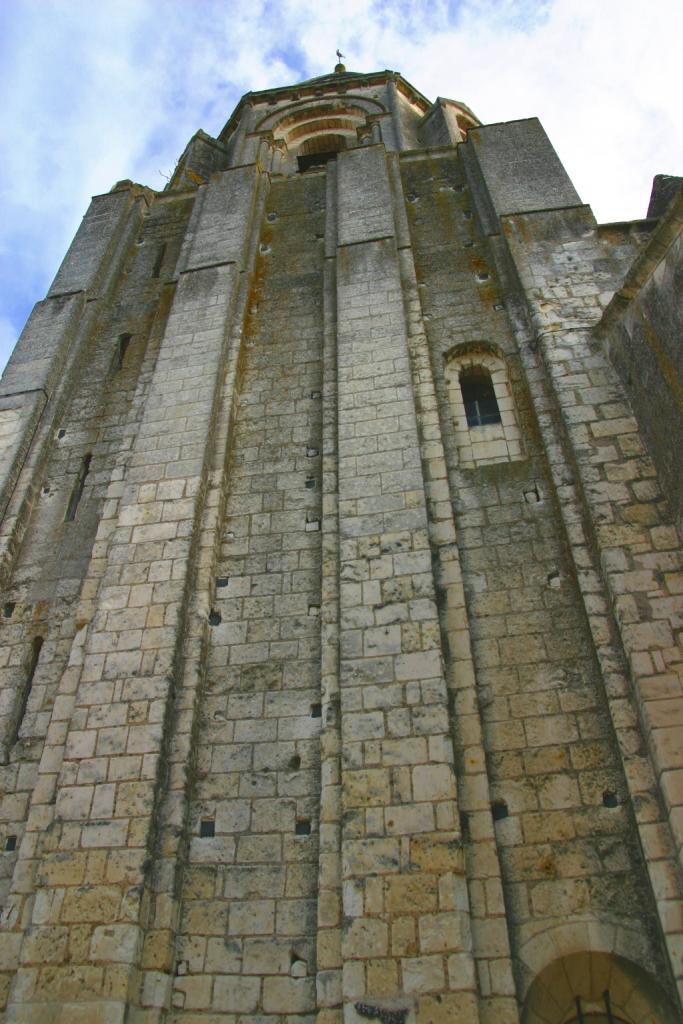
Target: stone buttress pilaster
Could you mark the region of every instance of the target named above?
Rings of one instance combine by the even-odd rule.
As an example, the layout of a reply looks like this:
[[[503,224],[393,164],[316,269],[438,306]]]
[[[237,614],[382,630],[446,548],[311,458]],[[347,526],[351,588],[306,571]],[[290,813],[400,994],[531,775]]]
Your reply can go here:
[[[29,519],[34,483],[46,458],[55,425],[81,374],[87,372],[86,351],[98,317],[117,282],[123,261],[147,211],[152,193],[129,182],[122,182],[112,192],[94,197],[45,299],[36,304],[4,372],[0,386],[0,513],[3,517],[0,532],[0,579],[7,575]]]
[[[463,836],[472,936],[472,957],[462,956],[457,967],[464,981],[475,966],[481,1024],[515,1024],[519,1020],[498,848],[491,811],[492,797],[488,775],[481,714],[477,696],[475,670],[462,569],[438,408],[433,369],[425,325],[398,158],[392,155],[389,161],[400,271],[406,315],[407,333],[429,523],[429,529],[443,646],[449,653],[445,676],[452,706],[452,727],[456,756],[457,794],[461,822],[466,820],[469,842]],[[456,974],[456,962],[451,960],[452,974]]]
[[[341,154],[338,163],[338,239],[337,262],[341,700],[342,775],[343,977],[344,1021],[351,1024],[375,1018],[412,1022],[478,1021],[473,971],[461,971],[462,960],[471,956],[470,917],[457,809],[453,755],[422,469],[411,377],[400,272],[385,151],[380,145]]]
[[[112,1024],[123,1021],[138,984],[138,965],[149,908],[148,873],[170,716],[177,684],[196,531],[206,492],[213,427],[226,359],[226,345],[257,192],[258,171],[253,167],[224,172],[200,192],[202,205],[181,258],[179,280],[140,427],[122,479],[112,481],[94,548],[85,594],[96,593],[82,602],[81,622],[48,735],[21,855],[41,860],[38,894],[33,904],[6,1016],[14,1024],[52,1020]]]
[[[317,934],[317,996],[319,1024],[339,1024],[342,1018],[342,968],[341,945],[342,911],[341,875],[341,740],[339,654],[339,532],[336,326],[337,173],[335,163],[327,165],[324,286],[322,485],[323,490],[322,541],[323,548],[321,602],[321,691],[323,702],[323,727],[321,743],[320,851],[318,875]]]

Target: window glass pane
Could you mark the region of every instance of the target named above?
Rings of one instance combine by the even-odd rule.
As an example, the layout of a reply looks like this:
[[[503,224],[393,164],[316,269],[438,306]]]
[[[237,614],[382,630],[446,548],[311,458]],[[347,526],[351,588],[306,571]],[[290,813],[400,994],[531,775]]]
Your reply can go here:
[[[460,385],[468,424],[470,427],[502,422],[490,374],[479,368],[462,374],[460,378]]]

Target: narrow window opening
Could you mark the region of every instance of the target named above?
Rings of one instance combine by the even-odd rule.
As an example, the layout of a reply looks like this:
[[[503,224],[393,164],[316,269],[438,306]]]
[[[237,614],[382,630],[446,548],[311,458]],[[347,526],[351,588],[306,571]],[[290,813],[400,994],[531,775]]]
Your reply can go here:
[[[311,718],[318,718],[322,717],[322,707],[321,703],[315,703],[311,705]]]
[[[290,758],[289,765],[290,770],[294,771],[298,771],[301,766],[301,757],[298,755],[294,755]]]
[[[5,846],[5,852],[12,852],[16,850],[17,842],[17,838],[14,834],[6,837]]]
[[[201,838],[210,838],[215,836],[215,821],[212,819],[202,819],[200,822],[200,827],[199,834]]]
[[[42,637],[38,636],[33,639],[30,657],[26,675],[26,679],[21,697],[21,701],[10,738],[9,746],[13,746],[17,741],[19,737],[19,732],[24,719],[29,698],[42,647],[44,642]]]
[[[216,588],[226,588],[229,584],[229,577],[225,576],[226,577],[217,577],[216,582]]]
[[[58,431],[57,436],[58,439],[62,439],[66,434],[66,429],[62,428],[61,427]]]
[[[491,805],[492,816],[494,821],[502,820],[508,816],[508,808],[506,802],[503,800],[495,800]]]
[[[121,334],[118,339],[118,344],[117,363],[116,368],[117,372],[121,370],[124,364],[126,353],[130,344],[132,337],[131,333]]]
[[[85,484],[90,468],[92,457],[92,453],[87,453],[83,458],[71,493],[65,517],[65,522],[70,522],[75,519],[77,510],[83,493]]]
[[[159,248],[152,272],[152,278],[159,278],[161,269],[163,263],[166,251],[166,243],[163,243]]]
[[[479,367],[464,370],[460,377],[460,385],[468,426],[472,427],[500,423],[501,417],[491,377],[487,371]]]
[[[212,609],[209,615],[208,619],[210,626],[216,626],[220,624],[222,620],[221,614],[216,609]]]
[[[4,604],[3,612],[4,618],[11,618],[13,614],[15,607],[15,602],[8,602]]]
[[[617,794],[610,790],[606,790],[603,794],[603,805],[608,808],[614,808],[618,806],[618,799]]]
[[[311,823],[309,819],[298,819],[295,824],[295,835],[310,835],[311,831]]]
[[[307,477],[305,483],[306,489],[315,489],[315,484],[316,482],[314,477]]]

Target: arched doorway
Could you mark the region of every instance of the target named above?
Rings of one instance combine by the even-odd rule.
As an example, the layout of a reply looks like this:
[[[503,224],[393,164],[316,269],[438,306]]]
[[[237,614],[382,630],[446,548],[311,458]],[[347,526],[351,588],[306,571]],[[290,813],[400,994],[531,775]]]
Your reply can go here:
[[[633,962],[615,954],[588,951],[570,954],[555,960],[546,966],[531,984],[526,997],[522,1014],[522,1024],[674,1024],[681,1021],[681,1016],[658,981],[649,973]]]

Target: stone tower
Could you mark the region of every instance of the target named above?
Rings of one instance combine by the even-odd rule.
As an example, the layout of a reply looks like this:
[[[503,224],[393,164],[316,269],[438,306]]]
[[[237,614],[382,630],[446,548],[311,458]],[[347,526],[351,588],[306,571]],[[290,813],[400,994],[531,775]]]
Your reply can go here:
[[[162,193],[125,181],[94,199],[46,298],[35,307],[1,383],[0,573],[1,990],[6,1024],[680,1024],[682,1018],[683,662],[680,633],[682,479],[681,192],[666,179],[646,220],[600,226],[579,198],[536,119],[482,126],[465,104],[440,98],[432,104],[394,71],[352,75],[340,65],[333,75],[244,97],[218,138],[196,134]]]

